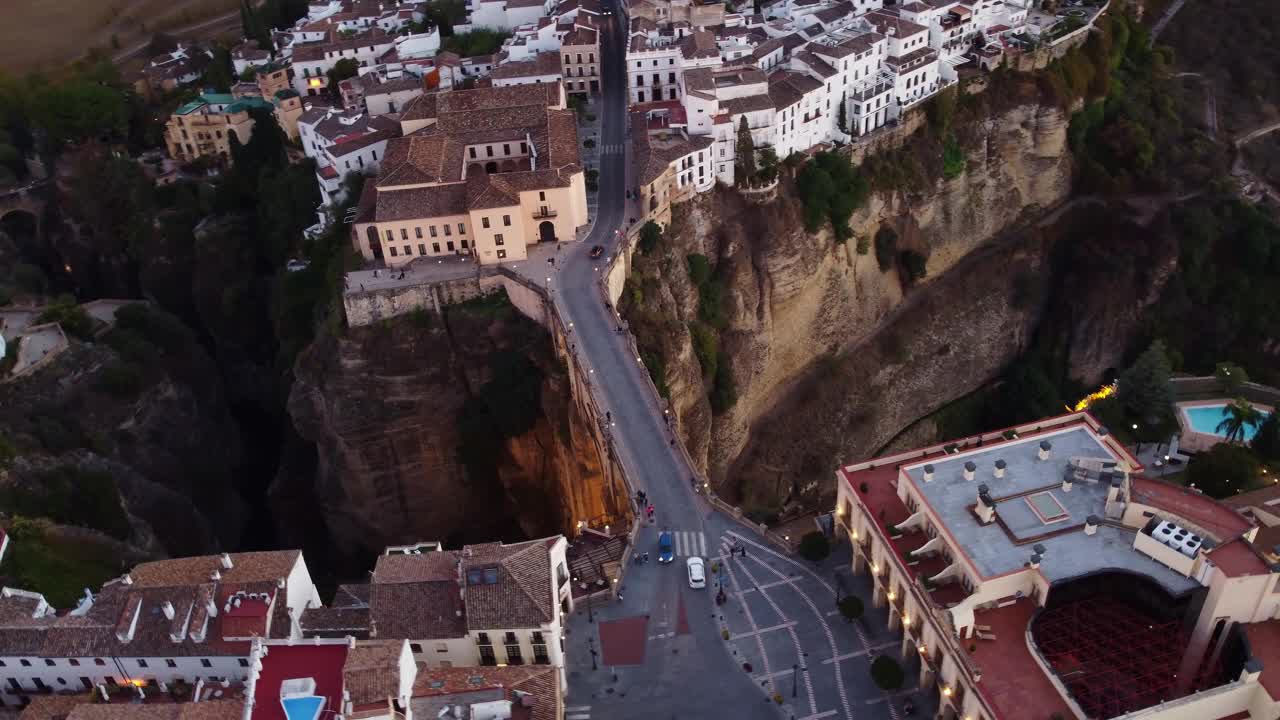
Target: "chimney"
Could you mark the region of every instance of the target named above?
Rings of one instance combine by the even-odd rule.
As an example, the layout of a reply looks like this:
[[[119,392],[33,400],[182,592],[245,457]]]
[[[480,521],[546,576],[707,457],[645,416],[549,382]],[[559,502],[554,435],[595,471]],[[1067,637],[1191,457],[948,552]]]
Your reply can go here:
[[[996,503],[985,489],[984,485],[979,494],[976,512],[980,521],[984,525],[989,524],[994,521],[996,510]]]
[[[212,581],[217,581],[221,579],[221,574],[219,570],[215,568],[210,574],[209,579]]]
[[[1039,445],[1038,458],[1042,461],[1046,461],[1050,458],[1052,445],[1048,440],[1042,440]]]
[[[935,468],[932,464],[926,464],[923,469],[923,479],[925,483],[930,482],[933,480]]]
[[[1034,553],[1042,557],[1047,554],[1047,550],[1043,544],[1038,543],[1033,545],[1033,549]]]
[[[1072,488],[1073,482],[1073,476],[1069,473],[1065,475],[1061,485],[1061,488],[1064,493],[1070,493]]]
[[[221,568],[225,570],[229,570],[233,568],[233,563],[231,557],[228,553],[223,553],[220,558],[220,562]]]
[[[133,580],[130,574],[126,573],[121,579],[121,583],[125,585],[133,585]]]
[[[1028,564],[1029,567],[1034,569],[1039,567],[1042,557],[1039,553],[1033,553]]]
[[[1007,464],[1005,460],[1001,459],[997,459],[995,462],[994,471],[994,477],[998,479],[1004,477]]]
[[[967,461],[964,465],[963,476],[966,481],[971,481],[974,479],[976,468],[976,464],[971,461]]]
[[[1097,515],[1092,515],[1092,514],[1087,517],[1084,529],[1085,535],[1092,535],[1096,534],[1097,528],[1100,521]]]
[[[166,619],[172,621],[175,616],[175,611],[174,607],[170,601],[166,600],[160,605]]]
[[[1111,481],[1110,487],[1108,490],[1106,502],[1109,504],[1118,500],[1119,492],[1122,483],[1122,478],[1118,477],[1113,477]]]

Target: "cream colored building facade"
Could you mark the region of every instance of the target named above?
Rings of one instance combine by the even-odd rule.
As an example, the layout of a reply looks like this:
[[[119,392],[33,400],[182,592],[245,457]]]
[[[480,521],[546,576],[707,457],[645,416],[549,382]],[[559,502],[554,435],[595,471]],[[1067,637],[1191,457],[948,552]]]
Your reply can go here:
[[[469,253],[482,265],[526,259],[526,247],[539,242],[575,241],[578,228],[587,222],[585,180],[578,156],[576,117],[565,106],[564,90],[560,82],[530,86],[496,87],[422,95],[401,116],[402,137],[389,142],[377,181],[366,183],[352,237],[353,247],[367,259],[397,268],[421,258]]]
[[[259,98],[236,98],[230,95],[206,94],[184,105],[172,114],[166,124],[165,137],[166,147],[171,158],[183,162],[190,162],[202,157],[212,157],[221,162],[230,162],[230,138],[233,133],[242,145],[248,142],[252,133],[254,122],[249,112],[250,107],[259,106],[274,111],[274,107]]]
[[[1280,717],[1280,581],[1273,551],[1259,547],[1258,527],[1228,506],[1188,490],[1145,477],[1138,462],[1087,413],[1076,413],[844,467],[837,471],[836,533],[853,544],[853,573],[872,576],[874,606],[888,609],[890,630],[902,630],[901,657],[919,665],[919,675],[906,681],[936,695],[943,720],[1018,720],[1032,717],[1095,718],[1097,712],[1077,699],[1043,654],[1032,625],[1050,608],[1062,603],[1054,592],[1077,598],[1079,588],[1059,590],[1095,576],[1133,578],[1187,601],[1178,606],[1188,637],[1175,677],[1193,678],[1203,663],[1223,662],[1224,677],[1215,685],[1189,688],[1181,680],[1172,700],[1110,716],[1136,720],[1176,720]],[[1036,507],[1059,507],[1067,517],[1039,518],[1047,531],[1028,537],[1019,536],[1019,518],[1039,517],[1028,496],[1053,496]],[[1166,522],[1205,543],[1203,549],[1178,550],[1156,538]],[[1085,492],[1096,498],[1097,513],[1079,517]],[[1071,436],[1071,448],[1088,447],[1083,457],[1060,447]],[[1014,554],[995,552],[1007,540]]]

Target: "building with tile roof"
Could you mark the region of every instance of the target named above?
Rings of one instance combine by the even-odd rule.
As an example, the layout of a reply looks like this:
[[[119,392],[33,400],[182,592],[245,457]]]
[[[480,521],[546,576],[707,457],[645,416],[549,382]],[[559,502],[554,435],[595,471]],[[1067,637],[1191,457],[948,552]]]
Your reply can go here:
[[[236,680],[244,678],[251,639],[265,637],[302,637],[298,622],[306,608],[320,606],[319,597],[299,551],[275,551],[194,557],[144,563],[85,597],[76,608],[59,616],[39,594],[7,588],[0,592],[0,659],[9,674],[2,700],[5,705],[18,704],[25,695],[42,692],[149,682]]]
[[[1280,702],[1280,653],[1273,648],[1280,633],[1280,568],[1253,543],[1261,530],[1224,503],[1145,475],[1137,459],[1087,413],[1073,413],[957,441],[841,467],[837,472],[836,528],[854,547],[853,570],[873,576],[875,606],[889,608],[891,629],[903,629],[902,653],[924,689],[937,694],[943,717],[995,720],[1035,717],[1249,718],[1278,716]]]
[[[432,669],[420,667],[414,684],[411,708],[415,717],[438,718],[442,720],[464,720],[490,708],[515,720],[559,720],[565,716],[562,669],[545,666]],[[462,714],[455,714],[458,708],[462,708]]]
[[[415,661],[432,668],[507,665],[564,665],[563,650],[559,642],[565,615],[573,610],[566,553],[568,544],[562,535],[515,544],[487,543],[446,552],[437,542],[390,548],[377,561],[368,590],[368,607],[309,609],[301,619],[303,636],[323,638],[339,636],[324,625],[338,612],[350,613],[349,618],[358,618],[357,612],[367,613],[367,629],[346,634],[380,640],[407,640]]]
[[[231,162],[230,139],[233,134],[242,145],[249,142],[255,122],[249,111],[256,108],[274,112],[274,105],[258,97],[237,98],[229,94],[205,93],[186,103],[172,113],[165,127],[165,144],[170,157],[180,162],[191,162],[204,156],[223,164]]]
[[[399,119],[403,136],[389,141],[376,184],[365,188],[375,196],[365,201],[372,213],[353,225],[352,245],[365,256],[398,267],[422,257],[470,253],[481,265],[525,258],[527,244],[575,240],[578,228],[587,222],[585,183],[578,150],[576,114],[566,108],[563,87],[559,82],[517,87],[493,87],[424,94],[407,107]]]
[[[326,107],[310,107],[299,116],[297,123],[299,140],[305,154],[316,162],[316,176],[325,204],[341,203],[345,198],[345,180],[351,173],[367,175],[376,173],[386,153],[387,142],[400,135],[399,123],[385,116],[378,116],[359,109],[340,110]]]

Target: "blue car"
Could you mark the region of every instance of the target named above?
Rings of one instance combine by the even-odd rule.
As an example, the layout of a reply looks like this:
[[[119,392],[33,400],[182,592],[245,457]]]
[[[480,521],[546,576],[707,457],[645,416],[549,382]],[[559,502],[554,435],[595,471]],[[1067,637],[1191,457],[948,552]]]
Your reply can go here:
[[[658,558],[659,563],[670,563],[674,560],[673,543],[671,532],[662,532],[659,537],[658,544],[659,553]]]

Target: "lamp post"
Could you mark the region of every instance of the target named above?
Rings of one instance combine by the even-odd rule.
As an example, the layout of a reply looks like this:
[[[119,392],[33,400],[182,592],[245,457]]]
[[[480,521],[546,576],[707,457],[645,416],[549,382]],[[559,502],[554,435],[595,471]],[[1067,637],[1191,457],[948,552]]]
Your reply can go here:
[[[793,698],[797,697],[797,691],[799,664],[793,664],[793,687],[792,696]]]
[[[594,637],[589,637],[589,642],[590,652],[592,660],[592,667],[593,671],[598,670],[597,659],[597,651],[594,646]]]
[[[589,623],[593,623],[594,621],[592,604],[592,600],[593,592],[588,591],[587,601],[588,609],[588,619]]]

